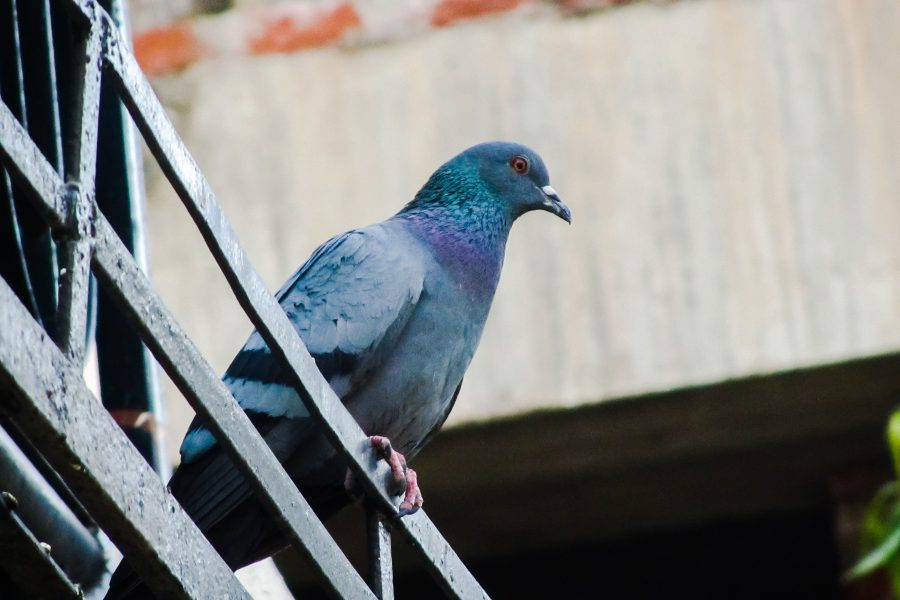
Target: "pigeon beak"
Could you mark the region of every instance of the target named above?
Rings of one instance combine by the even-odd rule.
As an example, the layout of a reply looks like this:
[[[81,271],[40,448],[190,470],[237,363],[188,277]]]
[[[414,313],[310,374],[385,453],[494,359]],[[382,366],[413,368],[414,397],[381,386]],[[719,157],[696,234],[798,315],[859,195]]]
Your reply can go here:
[[[558,216],[571,225],[572,219],[571,210],[564,204],[555,190],[552,186],[547,185],[540,188],[544,196],[543,208],[548,211]]]

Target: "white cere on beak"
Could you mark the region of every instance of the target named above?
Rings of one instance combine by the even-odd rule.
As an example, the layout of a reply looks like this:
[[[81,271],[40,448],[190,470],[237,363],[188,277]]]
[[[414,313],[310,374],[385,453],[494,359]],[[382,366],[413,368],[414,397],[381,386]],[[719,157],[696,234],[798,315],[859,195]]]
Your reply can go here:
[[[540,188],[545,196],[543,204],[548,207],[552,207],[559,202],[559,197],[555,189],[551,185],[547,185]]]

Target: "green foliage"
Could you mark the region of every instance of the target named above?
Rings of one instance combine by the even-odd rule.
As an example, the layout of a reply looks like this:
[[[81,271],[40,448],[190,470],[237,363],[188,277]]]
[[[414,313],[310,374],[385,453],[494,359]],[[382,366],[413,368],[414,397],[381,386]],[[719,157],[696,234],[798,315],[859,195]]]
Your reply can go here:
[[[863,546],[866,550],[865,554],[847,574],[847,579],[854,579],[868,574],[879,568],[896,563],[897,554],[900,547],[900,484],[895,481],[883,486],[876,495],[869,508],[863,522]]]
[[[890,578],[894,597],[900,599],[900,481],[893,481],[884,485],[878,492],[867,510],[862,529],[862,542],[865,554],[846,574],[848,581],[867,575],[880,568],[885,568]],[[895,469],[895,475],[900,479],[900,410],[893,413],[889,420],[887,434]]]

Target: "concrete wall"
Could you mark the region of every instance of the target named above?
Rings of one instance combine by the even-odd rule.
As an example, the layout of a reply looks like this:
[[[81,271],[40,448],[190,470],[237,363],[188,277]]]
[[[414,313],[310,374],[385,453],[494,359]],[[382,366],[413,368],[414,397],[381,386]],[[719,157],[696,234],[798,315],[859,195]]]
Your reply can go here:
[[[438,164],[471,144],[498,137],[526,142],[541,152],[550,168],[553,184],[575,212],[572,228],[544,214],[526,216],[515,228],[491,318],[450,423],[514,414],[538,408],[598,402],[607,398],[879,353],[900,347],[900,24],[900,5],[894,0],[686,0],[669,3],[641,3],[575,16],[548,4],[532,4],[501,14],[393,37],[365,35],[365,19],[329,46],[286,53],[196,52],[184,70],[155,77],[154,84],[244,242],[251,259],[274,290],[327,236],[387,217],[408,200]],[[148,161],[152,271],[164,298],[216,368],[224,369],[251,329],[167,183]],[[243,12],[194,19],[187,23],[207,37],[229,38]],[[185,402],[169,402],[170,440],[173,452],[191,413]]]

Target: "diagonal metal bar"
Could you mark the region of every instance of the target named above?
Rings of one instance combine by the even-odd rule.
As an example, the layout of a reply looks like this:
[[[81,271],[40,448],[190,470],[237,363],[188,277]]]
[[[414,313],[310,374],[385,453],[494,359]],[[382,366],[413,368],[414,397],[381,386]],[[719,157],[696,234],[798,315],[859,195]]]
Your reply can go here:
[[[135,322],[145,342],[194,408],[205,417],[238,467],[256,489],[260,497],[276,518],[287,525],[293,543],[308,555],[314,565],[337,593],[346,598],[374,598],[371,592],[325,529],[222,382],[164,306],[143,273],[103,216],[96,215],[93,263],[96,275]],[[4,105],[0,104],[0,155],[6,155],[9,169],[44,209],[51,226],[63,227],[66,214],[58,212],[48,200],[59,195],[52,187],[52,168],[42,158],[31,164],[27,172],[18,170],[19,161],[33,156],[28,151],[27,134],[16,122]]]
[[[0,154],[5,160],[5,165],[11,177],[16,179],[17,183],[22,184],[32,196],[41,199],[33,205],[52,229],[63,231],[67,224],[67,202],[63,193],[62,183],[59,177],[30,138],[25,130],[18,122],[5,104],[0,101]]]
[[[4,280],[0,278],[0,384],[9,391],[4,397],[3,409],[30,438],[44,441],[41,448],[44,455],[116,544],[131,557],[135,569],[154,592],[164,597],[187,598],[209,597],[226,598],[244,598],[248,596],[225,563],[215,552],[101,405],[87,389],[80,374],[80,367],[64,357],[44,331],[33,319]]]
[[[161,430],[153,425],[165,422],[158,381],[158,368],[150,352],[106,294],[98,293],[92,285],[93,334],[97,352],[99,383],[104,404],[142,454],[165,481],[172,475],[162,447]],[[143,169],[137,131],[115,90],[104,82],[100,90],[100,110],[97,138],[98,151],[93,195],[98,209],[102,212],[144,272],[148,272],[144,234],[144,187],[142,177]],[[122,37],[127,40],[125,0],[100,0],[122,33]],[[79,18],[72,19],[72,7],[66,6],[69,19],[80,22]]]

